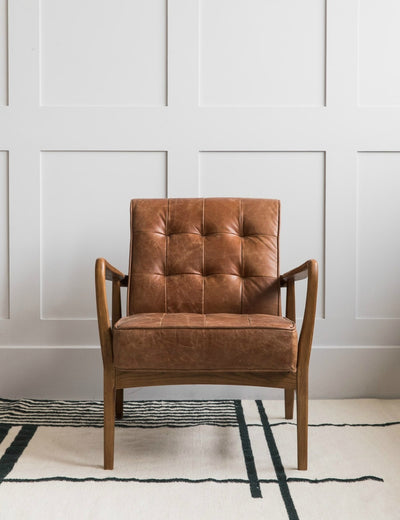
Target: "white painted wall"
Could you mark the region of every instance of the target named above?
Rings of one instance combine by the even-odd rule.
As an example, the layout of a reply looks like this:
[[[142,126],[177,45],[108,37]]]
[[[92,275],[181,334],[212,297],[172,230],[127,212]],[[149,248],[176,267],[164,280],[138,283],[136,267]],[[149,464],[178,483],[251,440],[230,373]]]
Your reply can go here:
[[[126,0],[0,0],[0,396],[93,398],[101,395],[101,368],[94,300],[94,258],[104,256],[125,271],[128,263],[129,199],[137,197],[260,196],[282,199],[281,270],[285,270],[312,256],[320,262],[320,283],[310,391],[314,397],[400,396],[400,205],[400,69],[398,65],[400,2],[394,0]],[[251,389],[184,388],[131,390],[131,397],[250,395]],[[304,287],[299,286],[298,297],[304,298]],[[265,390],[261,396],[278,395]]]

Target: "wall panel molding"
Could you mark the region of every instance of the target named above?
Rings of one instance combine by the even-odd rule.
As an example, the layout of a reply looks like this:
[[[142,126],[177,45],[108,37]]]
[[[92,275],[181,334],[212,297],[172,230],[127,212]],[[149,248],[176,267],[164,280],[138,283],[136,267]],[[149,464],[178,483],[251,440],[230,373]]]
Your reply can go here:
[[[317,318],[325,318],[325,153],[321,151],[204,151],[200,153],[200,196],[264,197],[269,198],[278,198],[281,202],[280,267],[283,273],[310,258],[316,258],[319,263],[319,291],[317,307]],[[306,284],[298,284],[297,294],[299,303],[297,307],[298,319],[303,317]],[[285,304],[285,294],[283,290],[283,309]]]
[[[359,102],[360,106],[395,106],[400,107],[400,71],[397,65],[398,59],[398,50],[400,46],[400,34],[398,29],[400,21],[400,3],[396,0],[359,0],[358,5],[359,16],[358,47],[359,62],[358,73],[358,82]]]
[[[200,69],[200,106],[325,106],[326,12],[326,0],[304,0],[300,3],[295,0],[287,0],[283,2],[270,2],[263,0],[254,0],[250,2],[243,0],[200,0],[200,29],[199,33]]]
[[[371,152],[358,153],[358,193],[357,216],[357,296],[356,317],[366,319],[395,319],[400,320],[400,288],[399,269],[400,247],[400,208],[397,197],[389,194],[400,194],[400,152]]]
[[[41,0],[40,9],[40,26],[41,104],[47,106],[162,106],[167,104],[167,0],[156,0],[144,2],[140,0],[106,0],[99,5],[98,0]]]
[[[95,258],[104,257],[125,273],[128,268],[130,227],[129,216],[130,200],[136,197],[166,197],[166,152],[107,151],[42,151],[41,156],[41,320],[96,320],[96,314],[93,278]]]
[[[9,165],[8,151],[0,151],[0,319],[10,319],[9,292],[9,208],[9,172],[8,163]]]
[[[8,105],[8,0],[0,0],[0,106]]]

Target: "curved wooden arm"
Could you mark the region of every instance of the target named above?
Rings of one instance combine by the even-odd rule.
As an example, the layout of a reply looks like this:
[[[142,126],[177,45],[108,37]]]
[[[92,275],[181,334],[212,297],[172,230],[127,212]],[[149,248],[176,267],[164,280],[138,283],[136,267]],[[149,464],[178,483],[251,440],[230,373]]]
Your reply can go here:
[[[103,258],[96,259],[95,270],[95,276],[96,298],[97,312],[99,333],[102,352],[103,362],[104,366],[111,366],[112,362],[112,340],[111,329],[107,299],[106,284],[106,280],[112,281],[112,325],[121,318],[121,307],[120,286],[127,286],[128,277],[110,264]]]
[[[316,260],[308,260],[299,266],[295,268],[280,276],[280,285],[285,287],[290,280],[297,281],[308,277],[309,269],[309,264],[313,262],[317,263]]]
[[[96,264],[98,262],[103,262],[105,266],[106,279],[112,281],[115,279],[117,279],[120,281],[122,286],[125,284],[121,283],[126,280],[127,282],[127,276],[123,274],[123,273],[113,266],[103,258],[101,258],[96,260]]]
[[[286,313],[287,317],[295,321],[295,305],[294,282],[300,280],[308,278],[306,300],[302,326],[299,341],[299,348],[297,365],[299,370],[307,369],[311,351],[314,328],[316,309],[318,281],[318,265],[317,261],[312,259],[284,274],[280,278],[280,284],[287,287],[287,300]]]

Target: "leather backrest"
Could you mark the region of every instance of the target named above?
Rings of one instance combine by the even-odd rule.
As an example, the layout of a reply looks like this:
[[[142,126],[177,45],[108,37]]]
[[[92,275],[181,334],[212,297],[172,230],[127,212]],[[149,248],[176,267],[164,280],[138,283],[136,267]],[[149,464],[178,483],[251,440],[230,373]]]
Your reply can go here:
[[[131,243],[128,294],[128,314],[164,312],[209,313],[262,313],[276,315],[280,314],[279,257],[280,202],[276,200],[225,198],[193,199],[136,199],[131,201]]]

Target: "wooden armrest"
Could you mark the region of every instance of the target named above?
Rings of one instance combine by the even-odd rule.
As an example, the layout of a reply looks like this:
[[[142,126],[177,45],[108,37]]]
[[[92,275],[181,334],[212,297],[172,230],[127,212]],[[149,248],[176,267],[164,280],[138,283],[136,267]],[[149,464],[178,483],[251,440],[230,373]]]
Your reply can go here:
[[[121,281],[128,277],[127,276],[123,274],[123,273],[113,266],[103,258],[101,258],[96,261],[104,264],[106,279],[111,281],[115,279],[116,278],[120,280]]]
[[[95,272],[96,298],[98,325],[104,366],[111,366],[112,362],[112,348],[111,327],[107,299],[106,284],[106,280],[112,281],[112,325],[121,317],[121,309],[120,286],[127,286],[128,277],[110,264],[103,258],[96,259]]]
[[[287,287],[286,316],[290,319],[295,322],[295,282],[302,279],[307,278],[307,293],[302,326],[299,339],[299,343],[298,360],[297,365],[299,373],[308,370],[308,366],[311,350],[315,319],[317,297],[318,277],[318,265],[317,261],[312,259],[280,276],[280,286]]]
[[[125,287],[127,287],[129,278],[128,275],[123,274],[123,273],[110,264],[105,260],[103,259],[105,263],[106,275],[106,279],[115,282],[113,281],[117,280],[120,282],[120,286]]]
[[[308,277],[310,272],[317,263],[316,260],[308,260],[299,266],[291,270],[280,276],[280,285],[284,287],[290,280],[296,281],[304,279]]]

